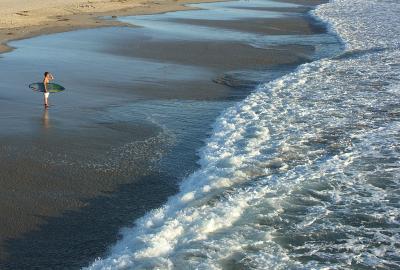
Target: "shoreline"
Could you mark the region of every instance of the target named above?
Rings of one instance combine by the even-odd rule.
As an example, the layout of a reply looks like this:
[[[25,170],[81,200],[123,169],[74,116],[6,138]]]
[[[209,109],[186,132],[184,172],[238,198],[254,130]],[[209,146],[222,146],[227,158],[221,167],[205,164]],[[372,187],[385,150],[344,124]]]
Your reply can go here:
[[[59,13],[50,13],[45,18],[48,20],[37,21],[39,18],[33,16],[29,18],[30,10],[24,10],[25,13],[15,13],[27,19],[24,23],[21,22],[14,26],[12,19],[9,23],[0,20],[0,54],[12,51],[15,48],[9,45],[9,42],[21,40],[43,35],[66,32],[82,29],[90,29],[94,28],[119,26],[136,27],[132,25],[103,17],[110,16],[114,17],[123,16],[128,16],[154,14],[159,14],[169,12],[187,10],[194,10],[197,8],[187,6],[187,4],[214,2],[220,2],[224,0],[168,0],[161,2],[147,0],[144,2],[129,2],[127,7],[119,5],[112,1],[108,2],[117,5],[117,8],[111,9],[88,12],[83,10],[79,11],[74,11],[70,14],[64,14],[66,6],[62,6],[58,7]],[[29,22],[33,21],[32,26]]]
[[[82,29],[89,29],[103,27],[123,26],[134,27],[133,25],[114,20],[107,19],[103,17],[110,16],[115,17],[154,14],[159,14],[169,12],[187,10],[194,10],[197,8],[187,6],[188,4],[201,3],[223,2],[227,0],[166,0],[162,2],[151,0],[147,0],[144,2],[130,1],[127,5],[125,1],[111,1],[105,3],[116,5],[118,8],[109,8],[105,10],[93,11],[89,12],[84,10],[72,11],[67,11],[71,14],[65,14],[65,11],[68,6],[60,6],[56,8],[60,12],[52,13],[45,17],[46,20],[36,21],[39,18],[30,17],[31,10],[25,10],[11,14],[6,14],[6,18],[0,21],[0,55],[11,51],[16,48],[9,45],[10,42],[21,40],[43,35],[72,31]],[[302,8],[308,8],[312,9],[312,7],[326,2],[326,0],[309,0],[297,2],[292,0],[275,0],[279,2],[295,3],[303,6]],[[24,23],[20,23],[14,26],[12,19],[7,24],[7,16],[16,15],[21,16],[28,20]],[[97,2],[89,1],[88,2],[95,10]],[[0,17],[5,15],[0,13]],[[29,23],[33,20],[34,24]],[[270,9],[275,10],[272,6]]]
[[[16,196],[8,201],[4,211],[18,207],[20,216],[11,210],[6,222],[12,233],[2,232],[4,253],[4,259],[0,258],[0,269],[19,269],[34,265],[47,269],[76,266],[86,266],[96,258],[106,256],[111,244],[120,238],[120,229],[131,226],[132,221],[163,205],[167,198],[176,194],[178,183],[189,173],[197,169],[197,150],[203,145],[199,138],[208,138],[208,127],[212,124],[223,106],[247,96],[255,84],[288,72],[291,67],[308,61],[314,53],[312,45],[289,45],[284,43],[257,49],[244,42],[228,37],[211,42],[198,40],[200,33],[184,39],[165,38],[172,30],[166,25],[161,26],[167,29],[148,28],[133,20],[129,27],[108,27],[99,23],[93,26],[50,29],[38,26],[37,38],[24,40],[14,45],[19,49],[8,54],[0,62],[5,67],[2,81],[7,90],[0,98],[5,105],[3,111],[17,111],[19,118],[3,116],[4,127],[17,127],[3,136],[8,146],[2,151],[5,157],[12,148],[12,157],[3,163],[7,170],[5,182]],[[40,117],[41,109],[35,107],[35,97],[21,91],[24,87],[13,70],[22,71],[25,80],[34,80],[32,69],[42,69],[43,62],[58,74],[62,73],[70,91],[68,96],[57,96],[56,102],[63,104]],[[293,33],[293,24],[287,21],[290,16],[275,19],[274,25],[282,30],[265,29],[253,24],[254,20],[243,16],[239,23],[225,18],[226,23],[210,19],[197,21],[191,26],[186,19],[177,20],[183,28],[204,24],[217,29],[224,35],[224,30],[251,33]],[[316,29],[300,22],[294,30],[308,33]],[[150,115],[172,132],[161,132],[160,126],[145,120]],[[110,169],[112,165],[129,163],[128,170]],[[125,23],[101,18],[101,22],[118,23],[108,26],[121,26]],[[159,23],[170,20],[167,14],[163,14]],[[91,14],[93,19],[110,14]],[[308,21],[305,15],[305,9],[298,17]],[[123,10],[120,15],[131,15],[131,11]],[[258,21],[272,23],[272,19],[266,18]],[[114,156],[120,150],[128,155]],[[12,134],[19,134],[18,138],[8,139]],[[45,35],[56,32],[67,32],[57,35]],[[136,146],[138,141],[151,143]],[[15,61],[20,55],[24,61]],[[198,9],[185,6],[181,9]],[[96,96],[93,102],[87,97]],[[82,28],[93,30],[74,31]],[[120,99],[112,99],[116,93]],[[160,155],[160,160],[152,158]],[[17,184],[12,179],[20,179]],[[82,47],[81,39],[86,41]],[[95,230],[93,223],[99,225]]]

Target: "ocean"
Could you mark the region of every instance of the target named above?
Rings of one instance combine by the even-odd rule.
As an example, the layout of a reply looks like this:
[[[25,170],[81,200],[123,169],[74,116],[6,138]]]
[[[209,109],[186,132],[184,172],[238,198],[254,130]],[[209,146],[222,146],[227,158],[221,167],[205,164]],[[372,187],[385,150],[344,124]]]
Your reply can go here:
[[[318,6],[312,15],[327,24],[343,43],[343,51],[301,65],[294,71],[267,83],[260,83],[249,96],[228,108],[215,120],[211,134],[199,152],[199,168],[181,181],[178,195],[171,196],[161,208],[150,211],[131,226],[123,229],[121,239],[114,244],[107,256],[98,259],[86,269],[400,269],[400,122],[400,16],[400,2],[393,0],[336,0]],[[156,21],[149,20],[147,24],[156,27]]]
[[[193,4],[193,9],[169,13],[113,18],[135,26],[110,27],[80,30],[39,36],[9,43],[15,49],[0,56],[0,192],[0,269],[9,269],[79,269],[90,265],[98,258],[105,258],[114,252],[110,248],[121,239],[121,228],[134,228],[134,222],[152,211],[163,207],[169,197],[174,196],[192,173],[201,169],[202,148],[213,133],[212,125],[224,110],[243,100],[258,87],[294,71],[301,64],[336,55],[342,50],[336,34],[327,32],[325,24],[307,13],[320,1],[308,0],[301,5],[278,1],[243,0],[213,3]],[[29,89],[29,83],[40,81],[44,71],[51,71],[58,83],[67,88],[62,93],[50,95],[50,109],[43,109],[43,96]],[[134,266],[130,267],[142,268],[139,260],[134,259]],[[235,168],[227,160],[224,169]],[[174,267],[186,268],[186,265],[174,263]],[[156,264],[150,264],[147,268],[157,268]],[[210,224],[210,233],[217,228]],[[229,184],[229,177],[226,173],[225,181]],[[219,200],[217,191],[214,203]]]

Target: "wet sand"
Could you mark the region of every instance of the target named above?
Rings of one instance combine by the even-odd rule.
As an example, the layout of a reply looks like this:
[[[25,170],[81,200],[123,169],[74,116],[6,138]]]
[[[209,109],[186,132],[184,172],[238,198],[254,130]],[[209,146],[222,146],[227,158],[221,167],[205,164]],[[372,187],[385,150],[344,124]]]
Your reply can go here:
[[[294,35],[298,34],[305,35],[313,35],[317,33],[324,33],[326,28],[310,18],[309,20],[296,16],[286,18],[284,22],[276,19],[262,19],[232,20],[208,20],[194,19],[174,20],[178,22],[206,26],[217,27],[225,29],[230,29],[239,31],[257,33],[267,35]]]
[[[203,143],[215,118],[223,109],[246,96],[261,81],[269,80],[293,69],[299,64],[311,60],[315,51],[315,44],[297,44],[292,41],[258,48],[245,41],[229,40],[230,33],[221,32],[221,36],[227,35],[227,40],[195,40],[191,37],[174,36],[157,29],[142,27],[112,27],[49,35],[11,43],[17,49],[0,57],[0,68],[5,71],[0,75],[1,140],[0,213],[0,269],[75,269],[84,266],[97,257],[104,255],[109,245],[116,241],[119,229],[150,210],[160,206],[168,197],[176,192],[179,180],[196,168],[196,151]],[[50,69],[61,84],[67,86],[67,91],[50,97],[50,103],[56,104],[47,111],[42,109],[40,94],[26,90],[26,81],[40,80],[40,74],[32,71]],[[217,32],[221,27],[254,33],[259,32],[259,26],[250,19],[243,19],[243,28],[231,20],[200,22]],[[264,35],[290,35],[294,33],[289,23],[292,18],[280,17],[270,21],[276,29],[263,32]],[[300,12],[295,34],[316,35],[324,32]],[[189,20],[176,20],[185,27],[194,23]],[[166,18],[159,14],[161,21]]]
[[[56,1],[50,0],[3,0],[0,4],[0,52],[5,52],[13,49],[8,44],[8,42],[46,34],[69,31],[84,28],[94,28],[108,26],[120,26],[124,24],[111,20],[103,19],[104,16],[120,16],[136,14],[150,14],[191,9],[184,4],[196,2],[209,2],[209,0],[190,0],[186,1],[176,0],[162,0],[158,1],[150,0],[93,0],[89,1],[73,0],[60,0]]]
[[[314,48],[313,46],[289,45],[272,46],[267,49],[258,49],[246,44],[230,42],[218,42],[180,41],[158,43],[142,41],[137,42],[133,41],[131,42],[127,41],[123,46],[113,46],[112,53],[125,56],[158,60],[177,63],[187,65],[196,65],[211,68],[217,70],[243,69],[264,67],[269,65],[288,64],[306,61],[308,56],[312,55]],[[227,62],[227,58],[231,58],[234,54],[234,57]],[[163,50],[159,50],[162,45]]]

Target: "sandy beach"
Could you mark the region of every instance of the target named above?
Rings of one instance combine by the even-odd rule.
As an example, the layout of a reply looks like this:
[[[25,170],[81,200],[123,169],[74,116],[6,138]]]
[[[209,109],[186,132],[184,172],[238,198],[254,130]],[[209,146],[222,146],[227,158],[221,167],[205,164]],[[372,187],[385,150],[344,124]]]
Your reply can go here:
[[[41,1],[37,0],[0,0],[0,53],[11,49],[7,44],[8,41],[22,39],[43,34],[68,31],[81,28],[92,28],[106,26],[120,26],[125,24],[112,20],[105,20],[100,17],[105,16],[119,16],[137,14],[141,14],[160,13],[169,11],[190,9],[183,4],[198,2],[210,2],[210,0],[162,0],[158,1],[152,0],[93,0],[89,1],[75,0],[45,0]]]
[[[153,209],[159,207],[178,190],[179,182],[198,167],[198,149],[202,147],[216,117],[226,108],[245,97],[261,83],[272,80],[295,69],[299,64],[312,61],[322,46],[321,42],[332,43],[325,29],[305,14],[313,5],[280,7],[278,2],[273,2],[271,7],[260,1],[248,6],[246,1],[209,4],[188,6],[182,4],[201,1],[72,1],[0,1],[0,39],[4,53],[0,59],[0,125],[5,128],[0,129],[0,187],[0,269],[77,269],[106,254],[110,245],[119,238],[119,230]],[[50,97],[50,111],[44,111],[39,94],[27,89],[27,83],[39,80],[43,70],[50,69],[56,76],[57,82],[67,87],[67,91]],[[184,11],[142,16],[134,14],[162,13],[171,9]],[[99,20],[99,16],[118,16],[113,20]]]
[[[400,3],[396,0],[351,0],[345,1],[305,0],[0,0],[0,270],[65,270],[222,269],[399,269],[400,177],[400,104],[399,25]],[[65,91],[50,94],[48,106],[44,106],[43,93],[28,86],[42,82],[44,71],[50,71]]]

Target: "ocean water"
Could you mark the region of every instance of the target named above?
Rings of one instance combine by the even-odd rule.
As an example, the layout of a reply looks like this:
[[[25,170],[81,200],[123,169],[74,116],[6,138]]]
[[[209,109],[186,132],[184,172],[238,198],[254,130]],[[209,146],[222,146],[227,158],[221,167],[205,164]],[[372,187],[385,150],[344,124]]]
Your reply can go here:
[[[119,21],[138,26],[145,27],[146,31],[158,31],[157,39],[166,40],[174,39],[178,40],[216,42],[222,41],[237,42],[247,44],[255,48],[269,48],[273,46],[292,44],[301,45],[311,45],[315,47],[314,59],[318,59],[331,54],[337,49],[337,39],[332,35],[324,33],[308,35],[301,33],[297,34],[275,35],[263,34],[223,28],[203,26],[194,24],[185,24],[185,20],[206,20],[221,21],[255,19],[272,19],[290,17],[287,13],[276,12],[261,10],[251,10],[248,8],[290,8],[303,7],[300,5],[289,3],[269,1],[261,1],[257,0],[251,1],[244,0],[233,2],[224,2],[193,4],[187,5],[196,9],[192,10],[175,12],[169,12],[162,14],[140,15],[118,18]]]
[[[314,12],[315,17],[326,22],[344,43],[344,51],[336,56],[301,65],[296,71],[259,87],[244,100],[224,111],[215,121],[211,135],[200,152],[199,169],[182,181],[179,193],[169,199],[163,207],[152,211],[136,221],[134,226],[123,230],[121,240],[114,245],[106,257],[96,261],[86,269],[400,269],[400,58],[400,3],[395,0],[336,0],[319,6]]]

